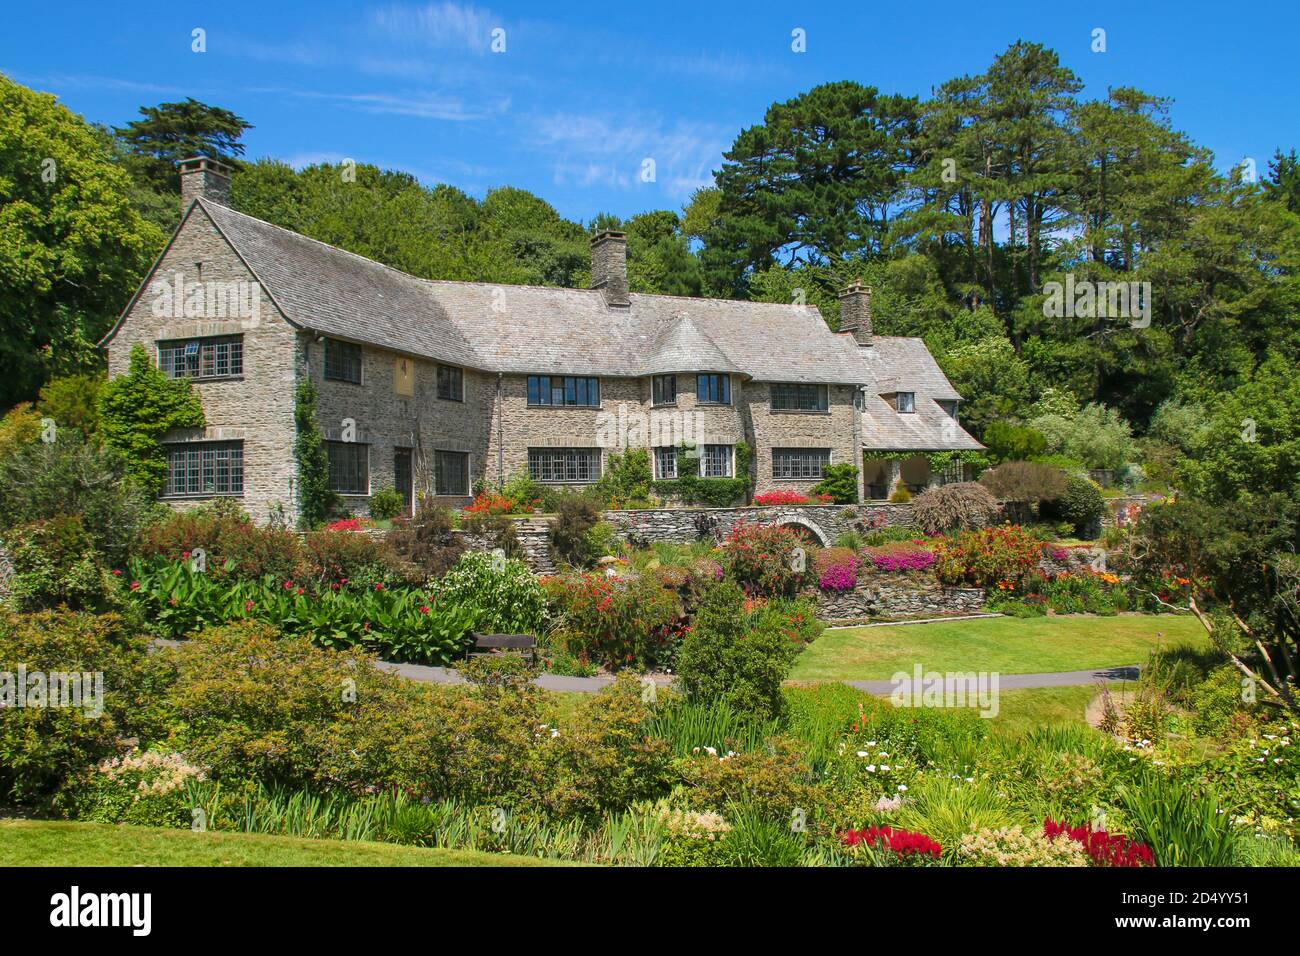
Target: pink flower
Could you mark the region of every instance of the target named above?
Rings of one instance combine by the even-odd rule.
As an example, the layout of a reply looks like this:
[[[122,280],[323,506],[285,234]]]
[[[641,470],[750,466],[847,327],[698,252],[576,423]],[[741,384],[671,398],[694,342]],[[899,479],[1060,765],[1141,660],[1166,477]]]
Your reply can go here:
[[[422,605],[419,609],[420,613],[428,615],[431,611],[430,605]]]

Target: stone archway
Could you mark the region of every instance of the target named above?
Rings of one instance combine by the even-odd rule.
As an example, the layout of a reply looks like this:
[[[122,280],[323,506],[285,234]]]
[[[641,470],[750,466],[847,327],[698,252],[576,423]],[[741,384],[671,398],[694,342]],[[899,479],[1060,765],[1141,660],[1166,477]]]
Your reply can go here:
[[[810,543],[820,547],[829,547],[832,540],[828,534],[812,521],[799,517],[784,517],[769,523],[781,527],[789,527]]]

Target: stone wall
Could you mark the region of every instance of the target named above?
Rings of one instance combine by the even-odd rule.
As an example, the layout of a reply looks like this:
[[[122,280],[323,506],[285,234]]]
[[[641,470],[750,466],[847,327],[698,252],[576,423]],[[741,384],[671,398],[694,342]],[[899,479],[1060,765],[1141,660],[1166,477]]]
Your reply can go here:
[[[515,530],[525,561],[535,574],[543,575],[554,574],[558,570],[551,548],[548,523],[534,519],[524,519],[515,522]],[[470,551],[492,551],[495,547],[494,541],[488,536],[456,531]]]
[[[982,612],[985,602],[985,594],[982,588],[959,588],[941,585],[933,573],[875,572],[865,571],[853,591],[837,592],[816,591],[818,617],[823,621],[844,624],[884,617],[891,618],[940,617]]]
[[[907,526],[911,520],[911,504],[874,503],[861,505],[814,505],[779,507],[695,508],[604,511],[604,519],[614,525],[621,538],[636,544],[646,544],[660,541],[686,543],[705,537],[722,538],[741,522],[801,526],[811,531],[822,545],[832,545],[841,534],[853,531],[863,534],[886,526]]]

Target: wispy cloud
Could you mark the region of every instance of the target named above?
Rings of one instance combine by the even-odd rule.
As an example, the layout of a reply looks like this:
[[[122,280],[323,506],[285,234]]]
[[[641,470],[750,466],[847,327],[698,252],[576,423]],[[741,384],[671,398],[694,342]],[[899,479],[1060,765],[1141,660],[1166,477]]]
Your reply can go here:
[[[16,74],[14,78],[31,87],[55,91],[59,89],[83,89],[114,90],[126,92],[168,95],[182,95],[183,90],[176,86],[97,75],[57,73],[58,74],[32,75]]]
[[[452,2],[441,2],[417,6],[397,4],[387,6],[371,11],[369,21],[374,32],[400,44],[447,50],[463,50],[479,55],[486,55],[490,50],[491,30],[501,25],[498,17],[486,9]]]
[[[616,123],[604,117],[568,113],[540,117],[533,123],[532,146],[553,153],[552,172],[557,185],[602,186],[626,188],[656,184],[671,196],[679,199],[712,182],[712,169],[721,162],[721,154],[730,142],[731,129],[722,125],[678,120],[668,125],[654,117],[629,118]],[[642,181],[646,160],[653,161],[654,182]]]
[[[416,90],[393,92],[331,92],[279,87],[249,88],[248,92],[263,94],[275,94],[327,102],[368,113],[400,115],[426,119],[459,122],[478,120],[509,109],[509,98],[502,98],[480,107],[471,107],[458,98],[440,91],[428,90]]]

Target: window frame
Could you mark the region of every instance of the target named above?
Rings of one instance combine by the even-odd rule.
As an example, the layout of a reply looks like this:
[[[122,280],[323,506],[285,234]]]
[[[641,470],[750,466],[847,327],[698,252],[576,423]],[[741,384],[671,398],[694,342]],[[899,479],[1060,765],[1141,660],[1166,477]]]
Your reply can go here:
[[[434,449],[434,497],[468,497],[470,492],[470,461],[468,452],[445,449]],[[459,460],[460,482],[457,487],[461,490],[447,490],[443,483],[445,474],[444,463],[450,458],[455,458]]]
[[[601,395],[600,378],[596,376],[584,376],[533,374],[526,377],[527,406],[531,408],[590,408],[599,409],[601,405]],[[578,398],[584,394],[589,401],[579,403]]]
[[[832,452],[831,448],[813,448],[773,447],[771,451],[772,469],[772,478],[776,480],[799,481],[819,481],[825,478],[825,468],[831,464]],[[794,459],[803,458],[810,455],[825,456],[819,467],[795,466]]]
[[[237,380],[243,378],[244,372],[243,334],[159,340],[155,343],[159,370],[170,379],[187,379],[193,381]],[[217,373],[219,350],[225,346],[227,372]],[[183,374],[176,374],[177,358],[183,358],[186,370]],[[212,373],[204,374],[203,370],[206,362],[210,357]],[[190,350],[193,345],[193,363],[191,367]],[[237,363],[238,371],[232,370]]]
[[[678,457],[678,447],[671,446],[658,446],[653,449],[655,474],[656,480],[677,480],[680,476]],[[666,460],[671,460],[671,474],[666,473],[664,465]]]
[[[243,440],[169,443],[165,445],[167,475],[160,499],[192,499],[222,497],[243,497],[245,488],[245,465]],[[220,490],[215,487],[210,490],[201,486],[204,477],[208,470],[205,455],[211,454],[211,472],[215,481],[219,474],[219,460],[217,456],[222,452],[226,452],[226,490]],[[185,491],[174,490],[176,480],[175,459],[177,455],[186,455],[186,467],[184,471]],[[192,478],[198,481],[201,485],[195,490],[188,489]]]
[[[701,453],[699,471],[699,477],[706,479],[715,478],[734,478],[735,466],[734,468],[735,446],[728,444],[705,444],[700,447]],[[724,473],[714,474],[709,472],[710,458],[711,454],[716,454],[717,449],[725,449]]]
[[[651,407],[675,406],[677,402],[676,374],[662,374],[652,376],[651,399]],[[665,392],[671,392],[671,397],[664,398]]]
[[[370,496],[371,470],[369,466],[369,444],[358,442],[350,442],[325,440],[328,463],[328,476],[329,490],[336,494],[347,496]],[[359,491],[349,487],[341,487],[342,481],[336,481],[336,468],[335,451],[344,450],[359,450],[362,482]]]
[[[701,372],[696,374],[696,403],[702,405],[711,405],[728,406],[732,404],[731,397],[730,373],[706,372]],[[701,392],[714,392],[714,385],[718,394],[723,397],[717,399],[707,398],[701,398]]]
[[[324,342],[324,353],[322,365],[323,378],[327,381],[335,381],[359,385],[363,384],[364,374],[363,370],[364,362],[364,354],[362,346],[341,340],[327,337]],[[337,374],[338,368],[337,362],[332,365],[330,358],[332,348],[348,350],[355,350],[356,378],[354,379],[345,375]]]
[[[895,409],[898,414],[916,414],[916,392],[900,392],[895,393]],[[908,401],[908,408],[903,408],[905,395]]]
[[[464,376],[462,367],[438,363],[436,367],[435,382],[435,392],[437,400],[444,400],[464,403]],[[444,374],[449,383],[454,381],[456,387],[454,390],[455,394],[444,394]]]
[[[773,412],[813,414],[829,413],[829,385],[814,383],[772,383],[770,394],[770,407]],[[778,394],[791,395],[793,404],[778,404]],[[804,398],[811,392],[811,408]]]
[[[597,447],[580,448],[570,447],[529,447],[527,451],[528,455],[528,473],[538,483],[561,485],[592,484],[600,480],[603,468],[601,449]],[[552,459],[569,455],[577,456],[581,455],[587,458],[587,477],[570,477],[570,462],[561,460],[558,467],[563,473],[560,477],[556,477],[556,464]],[[535,459],[545,459],[543,468],[538,468]],[[575,467],[571,470],[576,474],[578,462],[576,456],[572,463]]]

